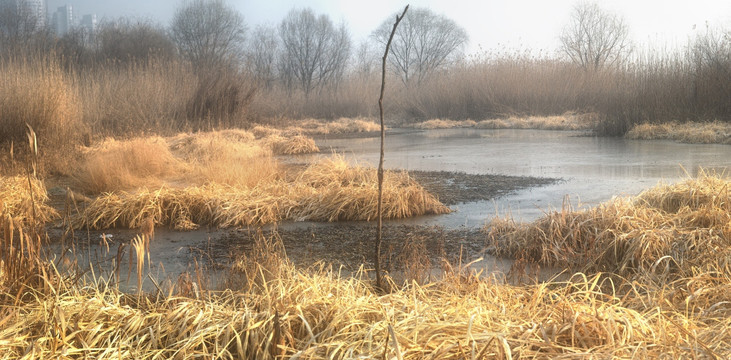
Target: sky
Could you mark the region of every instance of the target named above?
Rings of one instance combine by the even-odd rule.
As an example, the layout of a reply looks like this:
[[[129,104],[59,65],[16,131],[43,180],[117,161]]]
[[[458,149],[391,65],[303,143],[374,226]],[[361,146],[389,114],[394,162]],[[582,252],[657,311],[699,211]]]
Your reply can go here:
[[[371,32],[385,20],[390,19],[408,3],[413,7],[430,7],[435,13],[447,16],[463,27],[469,35],[468,54],[485,50],[526,50],[552,52],[559,47],[558,35],[569,19],[572,8],[579,0],[420,0],[404,1],[382,0],[228,0],[229,4],[236,8],[244,17],[246,23],[251,29],[257,24],[277,25],[291,8],[311,7],[316,13],[327,13],[335,23],[346,22],[356,44],[369,36]],[[668,48],[685,44],[687,39],[699,31],[704,31],[706,24],[731,30],[731,0],[605,0],[598,2],[599,6],[624,17],[630,28],[632,39],[640,45],[647,44]],[[77,16],[94,12],[100,20],[105,18],[112,19],[122,16],[142,17],[152,19],[164,25],[168,24],[176,8],[182,4],[184,0],[47,0],[49,11],[65,4],[71,4]]]

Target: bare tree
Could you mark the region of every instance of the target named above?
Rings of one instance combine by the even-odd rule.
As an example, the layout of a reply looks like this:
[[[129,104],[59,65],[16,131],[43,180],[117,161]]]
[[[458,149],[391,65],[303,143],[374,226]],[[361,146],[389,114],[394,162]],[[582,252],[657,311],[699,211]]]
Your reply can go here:
[[[241,57],[245,38],[246,28],[242,15],[221,0],[191,0],[176,10],[170,28],[171,36],[182,56],[191,61],[193,65],[199,68],[222,63],[229,63],[238,61]]]
[[[337,85],[344,73],[351,50],[351,41],[349,32],[343,23],[337,29],[327,15],[316,16],[311,9],[291,10],[279,26],[279,34],[282,46],[280,67],[285,83],[291,86],[296,83],[308,98],[311,91],[326,84]]]
[[[363,78],[367,78],[377,70],[378,64],[380,59],[376,49],[370,41],[361,41],[359,44],[353,57],[352,72],[358,77]]]
[[[595,3],[582,2],[575,6],[571,15],[570,21],[563,30],[559,38],[561,42],[561,50],[575,63],[588,70],[598,70],[622,61],[629,53],[631,49],[628,26],[623,18],[602,9]]]
[[[452,20],[442,15],[438,15],[427,8],[417,8],[407,12],[396,32],[391,45],[391,56],[389,62],[396,73],[400,75],[403,82],[408,85],[412,80],[420,82],[434,71],[450,63],[461,55],[468,40],[468,36],[465,30]],[[372,34],[376,41],[385,46],[389,38],[392,25],[391,17],[383,22]]]
[[[44,17],[37,11],[36,4],[26,0],[0,0],[0,51],[5,55],[11,55],[9,54],[20,49],[25,51],[50,46],[52,38],[50,31],[45,25]]]
[[[277,73],[277,59],[279,48],[279,41],[276,28],[269,26],[258,25],[250,38],[246,56],[250,71],[259,84],[267,88],[271,87],[276,79]]]
[[[103,61],[112,61],[122,63],[139,60],[146,60],[153,57],[168,59],[175,58],[175,45],[168,36],[163,28],[147,20],[132,20],[125,18],[121,18],[115,21],[103,22],[99,27],[94,37],[96,42],[98,58]]]

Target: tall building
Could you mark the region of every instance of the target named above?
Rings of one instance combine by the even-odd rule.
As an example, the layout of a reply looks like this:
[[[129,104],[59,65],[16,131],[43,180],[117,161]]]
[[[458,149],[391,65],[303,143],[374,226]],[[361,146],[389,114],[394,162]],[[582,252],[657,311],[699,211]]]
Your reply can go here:
[[[44,0],[0,0],[0,6],[4,9],[12,9],[14,15],[22,19],[21,21],[25,24],[29,24],[26,20],[30,20],[34,23],[29,25],[35,29],[32,30],[38,30],[45,26],[46,22],[46,5]]]
[[[55,31],[58,36],[62,36],[71,30],[74,26],[74,22],[73,9],[71,5],[60,6],[53,14],[52,17],[52,24]]]
[[[80,22],[79,21],[79,26],[83,28],[90,33],[94,33],[96,29],[97,23],[97,19],[96,14],[87,14],[83,15]]]

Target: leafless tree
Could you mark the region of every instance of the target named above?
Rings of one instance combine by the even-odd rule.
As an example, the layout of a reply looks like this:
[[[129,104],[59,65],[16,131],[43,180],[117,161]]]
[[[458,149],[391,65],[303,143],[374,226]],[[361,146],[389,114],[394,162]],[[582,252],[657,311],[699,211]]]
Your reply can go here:
[[[335,27],[327,15],[316,16],[311,9],[296,10],[295,8],[284,18],[279,27],[279,32],[282,48],[280,63],[280,71],[284,81],[291,86],[298,85],[308,98],[311,91],[326,84],[337,86],[344,73],[351,50],[351,41],[349,32],[345,24]]]
[[[250,37],[246,56],[249,70],[260,85],[270,89],[276,79],[277,73],[277,59],[279,48],[279,40],[277,34],[277,30],[271,26],[258,25]]]
[[[353,57],[352,71],[355,76],[362,78],[367,78],[374,73],[375,73],[378,67],[378,63],[380,59],[376,49],[371,41],[361,41],[359,44]]]
[[[468,36],[465,30],[452,20],[442,15],[436,14],[427,8],[416,8],[407,12],[396,32],[391,45],[391,56],[389,62],[394,70],[400,75],[403,82],[407,85],[414,80],[420,82],[437,69],[441,68],[450,63],[461,55],[468,41]],[[392,25],[392,16],[381,24],[372,34],[373,38],[379,43],[385,46],[388,40]]]
[[[631,49],[628,26],[622,17],[604,10],[595,3],[581,2],[574,7],[569,23],[565,26],[560,35],[561,49],[573,62],[588,70],[598,70],[621,62],[629,53]]]
[[[35,50],[36,48],[49,46],[52,42],[52,37],[50,32],[45,23],[44,18],[40,17],[38,13],[30,2],[23,0],[0,0],[0,52],[4,55],[9,55],[13,52],[19,50]]]
[[[168,59],[175,58],[175,45],[166,33],[164,29],[148,20],[131,20],[124,17],[114,21],[103,22],[99,27],[94,37],[98,59],[102,61],[112,61],[120,63],[126,63],[131,61],[144,60],[154,57]]]
[[[187,59],[198,68],[211,66],[223,63],[229,64],[240,60],[242,53],[246,30],[243,16],[232,7],[220,0],[191,0],[176,10],[170,28],[171,37],[177,46],[182,56]]]

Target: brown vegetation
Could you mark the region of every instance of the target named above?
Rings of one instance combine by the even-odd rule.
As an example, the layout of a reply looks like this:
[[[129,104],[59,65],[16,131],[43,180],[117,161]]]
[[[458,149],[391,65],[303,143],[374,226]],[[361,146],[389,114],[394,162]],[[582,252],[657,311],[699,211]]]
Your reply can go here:
[[[142,189],[135,192],[124,192],[105,193],[96,198],[73,220],[75,228],[88,227],[95,229],[105,229],[118,226],[136,228],[148,217],[153,217],[156,224],[167,225],[180,230],[187,230],[202,225],[223,227],[259,225],[287,220],[306,221],[374,220],[376,215],[376,184],[374,170],[351,165],[341,158],[323,160],[309,166],[292,180],[269,178],[252,187],[234,186],[212,182],[206,185],[177,188],[166,186],[154,190]],[[437,214],[449,212],[447,208],[404,173],[389,173],[386,177],[384,192],[384,218],[402,218],[425,214]]]
[[[681,123],[673,122],[658,124],[650,124],[646,123],[637,125],[628,131],[625,137],[629,139],[654,140],[663,139],[672,140],[686,143],[727,144],[731,144],[731,123],[715,122],[701,123],[695,122]]]
[[[721,175],[703,173],[698,178],[671,185],[659,185],[633,198],[617,198],[594,208],[582,211],[573,211],[568,203],[561,211],[553,211],[531,224],[518,224],[509,219],[496,219],[486,227],[498,253],[550,265],[590,272],[604,271],[630,277],[637,275],[644,276],[650,274],[674,279],[691,276],[696,272],[720,271],[722,274],[729,271],[727,262],[729,254],[731,234],[731,180]]]
[[[46,357],[61,353],[90,357],[171,358],[187,359],[204,356],[225,359],[325,358],[374,357],[417,359],[428,357],[447,359],[482,358],[598,357],[641,358],[671,357],[726,358],[731,355],[731,321],[727,305],[731,299],[729,269],[718,262],[729,255],[721,248],[699,263],[715,263],[717,267],[697,267],[696,256],[657,257],[651,250],[654,239],[634,249],[640,267],[651,266],[650,271],[627,280],[599,273],[587,275],[577,274],[566,281],[517,286],[479,278],[462,266],[446,266],[440,279],[424,285],[413,282],[400,285],[390,282],[390,293],[375,292],[365,270],[347,277],[324,266],[305,270],[290,265],[277,239],[259,239],[253,251],[239,258],[229,273],[230,290],[219,292],[203,290],[189,277],[154,294],[126,295],[105,281],[86,284],[61,279],[53,266],[31,250],[20,253],[8,236],[22,232],[3,215],[0,222],[4,237],[0,245],[2,294],[12,294],[13,289],[35,289],[32,296],[1,296],[3,325],[0,337],[2,358]],[[725,209],[726,218],[717,218],[718,222],[728,225],[728,181],[710,175],[695,182],[659,187],[635,199],[636,205],[662,209],[671,220],[645,226],[640,217],[615,230],[618,239],[653,236],[649,226],[658,226],[659,231],[675,221],[697,221],[689,212],[716,214]],[[702,217],[696,234],[717,227]],[[556,227],[556,231],[576,232],[570,221]],[[717,232],[717,239],[728,238],[728,232]],[[694,243],[708,250],[701,237]],[[698,254],[692,247],[680,247],[692,253]],[[684,235],[681,224],[675,230]],[[688,197],[689,188],[698,190]]]

